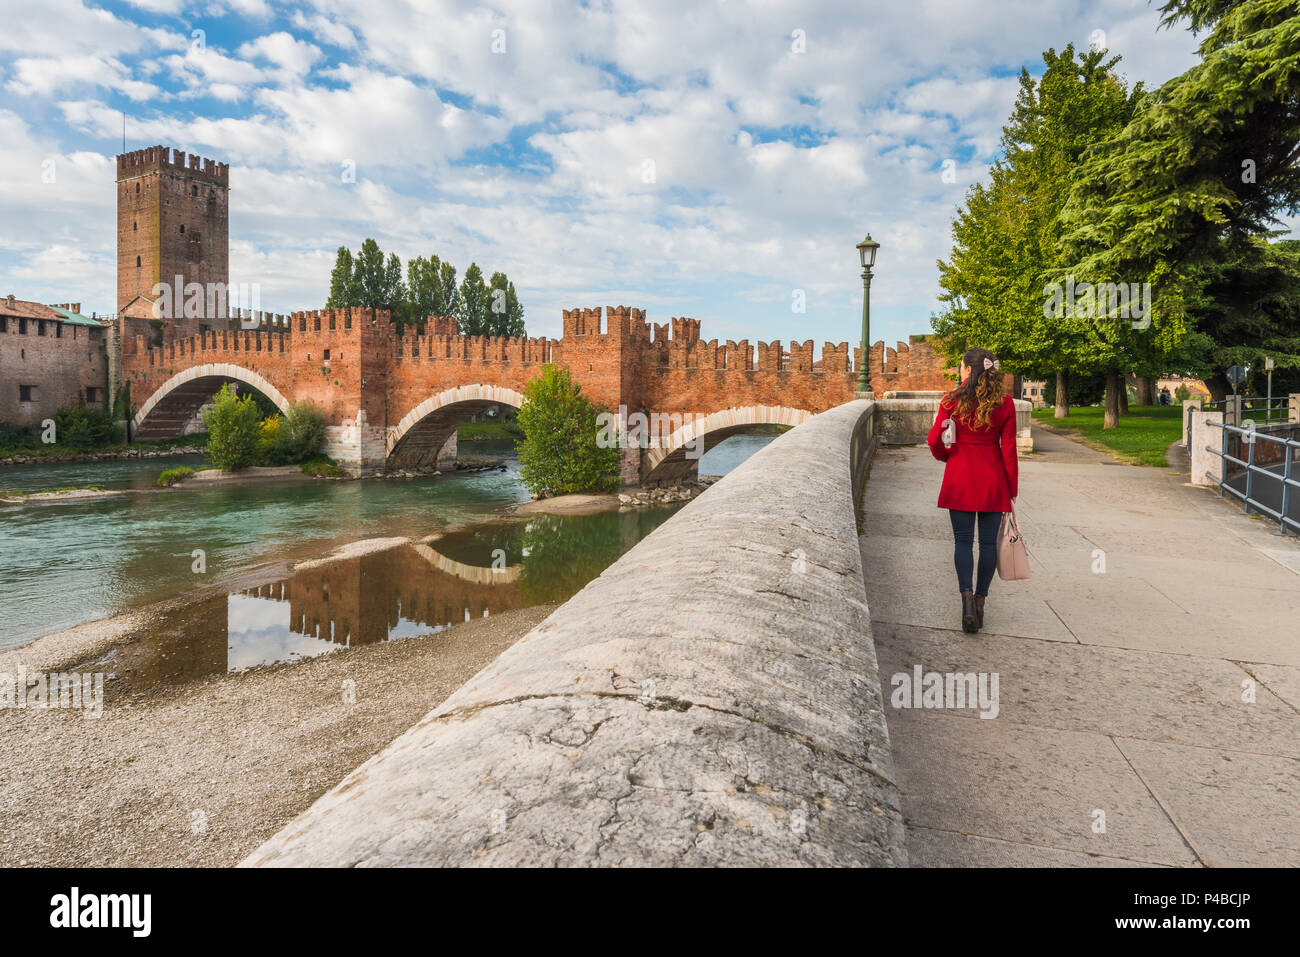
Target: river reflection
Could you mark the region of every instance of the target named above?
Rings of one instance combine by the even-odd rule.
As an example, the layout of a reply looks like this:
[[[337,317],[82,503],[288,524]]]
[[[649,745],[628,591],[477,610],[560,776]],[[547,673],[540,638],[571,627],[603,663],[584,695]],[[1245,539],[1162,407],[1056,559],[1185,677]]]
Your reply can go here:
[[[564,601],[670,516],[680,505],[661,508],[578,516],[535,515],[523,520],[489,522],[442,536],[428,544],[410,545],[303,569],[289,577],[251,589],[214,596],[158,616],[146,631],[79,669],[110,671],[120,686],[139,691],[268,664],[307,659],[342,648],[439,633],[459,623],[531,605]]]

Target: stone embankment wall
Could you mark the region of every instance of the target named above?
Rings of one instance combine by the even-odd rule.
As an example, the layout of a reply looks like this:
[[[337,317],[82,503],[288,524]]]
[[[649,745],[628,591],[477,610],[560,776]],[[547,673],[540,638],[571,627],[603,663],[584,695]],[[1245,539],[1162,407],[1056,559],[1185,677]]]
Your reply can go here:
[[[665,523],[409,731],[361,767],[245,860],[245,866],[536,865],[905,865],[904,830],[892,764],[855,521],[855,503],[870,446],[875,402],[854,400],[816,416],[777,439]]]

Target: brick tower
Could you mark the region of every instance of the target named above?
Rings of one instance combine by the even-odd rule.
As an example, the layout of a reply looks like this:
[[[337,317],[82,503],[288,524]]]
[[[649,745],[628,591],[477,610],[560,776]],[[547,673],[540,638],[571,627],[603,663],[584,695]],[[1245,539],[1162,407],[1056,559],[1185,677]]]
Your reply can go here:
[[[118,228],[118,315],[147,319],[152,313],[155,283],[175,284],[179,275],[183,284],[200,283],[205,291],[217,284],[224,290],[229,281],[228,250],[228,215],[229,165],[157,145],[117,156]],[[167,338],[193,335],[199,331],[199,316],[185,316],[180,308],[174,310]],[[226,319],[225,315],[206,318]]]

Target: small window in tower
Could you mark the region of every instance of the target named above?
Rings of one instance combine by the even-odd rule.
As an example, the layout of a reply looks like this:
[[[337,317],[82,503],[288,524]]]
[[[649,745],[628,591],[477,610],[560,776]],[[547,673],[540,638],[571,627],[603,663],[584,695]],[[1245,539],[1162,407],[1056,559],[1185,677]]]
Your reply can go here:
[[[191,195],[196,197],[198,194],[198,189],[196,185],[192,185],[191,190],[192,190]]]
[[[140,183],[138,182],[136,184],[135,191],[138,195],[140,192]]]
[[[137,261],[136,263],[137,267],[140,267],[142,263],[141,262],[141,257],[137,255]]]
[[[330,349],[325,349],[323,352],[323,361],[327,363],[330,361]]]
[[[139,231],[138,230],[138,224],[135,222],[133,222],[133,232]]]
[[[181,224],[179,228],[180,233],[183,234],[185,233],[185,228],[184,224]]]
[[[19,385],[19,402],[30,402],[34,401],[35,386],[31,385]]]

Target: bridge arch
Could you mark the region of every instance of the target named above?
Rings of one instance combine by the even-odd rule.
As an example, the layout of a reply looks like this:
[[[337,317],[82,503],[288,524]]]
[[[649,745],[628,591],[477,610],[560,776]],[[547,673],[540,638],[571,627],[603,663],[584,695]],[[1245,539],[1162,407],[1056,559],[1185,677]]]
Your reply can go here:
[[[745,432],[758,425],[775,425],[796,426],[817,414],[807,410],[781,406],[759,406],[732,407],[697,418],[693,416],[667,438],[659,448],[651,447],[643,458],[642,479],[645,485],[671,484],[682,480],[698,468],[699,457],[728,437]],[[702,437],[702,447],[695,445],[697,437]],[[698,456],[692,455],[692,448],[698,452]]]
[[[478,413],[494,405],[507,405],[519,409],[524,398],[521,393],[508,387],[483,384],[471,384],[447,389],[419,403],[386,431],[387,466],[398,468],[413,469],[434,467],[442,449],[455,434],[457,427]]]
[[[132,431],[135,438],[174,438],[202,407],[227,383],[242,383],[266,396],[282,413],[288,410],[288,400],[273,384],[260,374],[231,363],[210,363],[192,367],[174,375],[157,388],[140,407],[133,418]]]

